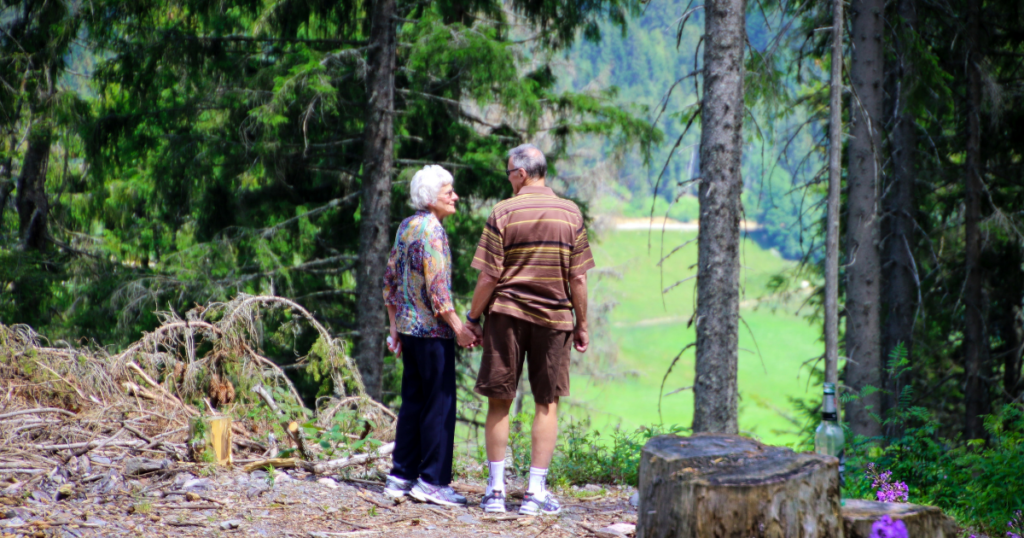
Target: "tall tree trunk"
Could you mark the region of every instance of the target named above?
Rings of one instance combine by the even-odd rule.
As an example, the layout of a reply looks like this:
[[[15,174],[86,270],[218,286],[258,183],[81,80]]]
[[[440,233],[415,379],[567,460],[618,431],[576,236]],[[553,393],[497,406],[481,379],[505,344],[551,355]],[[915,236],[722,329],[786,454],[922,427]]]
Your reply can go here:
[[[383,277],[391,242],[390,230],[391,178],[394,161],[393,151],[394,77],[396,66],[396,0],[375,0],[373,4],[367,76],[367,93],[369,97],[369,111],[365,131],[362,205],[360,211],[360,259],[357,274],[357,327],[360,333],[354,357],[362,375],[367,393],[374,399],[380,400],[382,391],[382,364],[387,316],[382,294]]]
[[[825,268],[825,323],[824,332],[826,349],[825,362],[825,382],[838,383],[838,358],[839,354],[838,327],[838,264],[841,182],[842,122],[842,95],[843,33],[844,25],[843,0],[833,0],[832,50],[830,92],[829,175],[828,183]]]
[[[700,202],[696,357],[693,432],[738,433],[737,373],[739,288],[739,234],[742,182],[741,173],[742,127],[744,115],[743,86],[744,70],[743,57],[746,44],[745,19],[746,0],[710,0],[705,5],[705,39],[700,156],[701,179],[699,193]]]
[[[965,170],[965,282],[964,287],[965,323],[964,346],[965,372],[965,433],[969,439],[981,438],[985,435],[981,416],[989,411],[988,385],[984,373],[989,362],[989,344],[985,328],[987,301],[984,295],[984,276],[980,265],[981,243],[980,231],[982,186],[981,181],[981,134],[980,129],[981,81],[979,43],[980,6],[978,2],[968,1],[965,43],[967,50],[966,66],[967,94],[967,132]]]
[[[914,234],[914,196],[913,189],[916,178],[915,155],[917,141],[912,114],[907,110],[907,99],[914,81],[913,46],[917,22],[916,0],[898,0],[897,14],[902,23],[897,25],[894,34],[896,58],[888,68],[889,96],[893,125],[890,138],[891,142],[892,176],[883,201],[883,233],[884,239],[882,268],[884,319],[882,326],[882,361],[887,365],[894,349],[902,341],[909,358],[913,348],[913,328],[918,295],[919,279],[911,248]],[[886,368],[883,372],[885,390],[883,412],[896,408],[903,383]],[[885,435],[891,439],[901,435],[897,425],[893,424],[886,427]]]
[[[28,145],[22,164],[17,184],[16,206],[19,214],[19,234],[23,247],[27,250],[41,250],[45,247],[48,216],[48,202],[45,191],[46,174],[52,138],[49,127],[33,127],[29,136]]]
[[[1007,320],[1005,353],[1003,357],[1004,375],[1003,385],[1005,392],[1004,398],[1007,403],[1018,400],[1024,392],[1024,384],[1021,377],[1022,371],[1022,352],[1024,352],[1024,312],[1019,305],[1013,305],[1010,309],[1010,319]]]
[[[880,0],[852,0],[850,6],[852,27],[851,34],[852,61],[850,74],[853,90],[851,109],[852,126],[849,148],[847,235],[847,305],[846,343],[847,359],[845,384],[854,391],[860,391],[868,385],[881,389],[880,324],[880,272],[878,248],[878,177],[881,164],[880,154],[883,95],[883,49],[881,39],[884,31],[883,18],[884,1]],[[880,435],[882,425],[870,415],[880,413],[881,393],[875,392],[851,402],[847,407],[847,418],[853,433],[873,437]]]
[[[11,178],[12,170],[11,172],[12,161],[10,157],[0,162],[0,229],[2,229],[4,220],[3,219],[10,195],[14,191],[15,185]]]

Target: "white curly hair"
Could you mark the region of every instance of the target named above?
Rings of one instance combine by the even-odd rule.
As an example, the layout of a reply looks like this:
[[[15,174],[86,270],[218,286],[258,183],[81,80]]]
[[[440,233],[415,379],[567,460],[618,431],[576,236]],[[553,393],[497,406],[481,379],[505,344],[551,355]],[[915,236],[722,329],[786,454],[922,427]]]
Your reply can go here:
[[[436,202],[442,188],[453,183],[453,178],[452,174],[439,165],[426,165],[413,176],[410,186],[410,203],[416,210],[426,210],[430,204]]]

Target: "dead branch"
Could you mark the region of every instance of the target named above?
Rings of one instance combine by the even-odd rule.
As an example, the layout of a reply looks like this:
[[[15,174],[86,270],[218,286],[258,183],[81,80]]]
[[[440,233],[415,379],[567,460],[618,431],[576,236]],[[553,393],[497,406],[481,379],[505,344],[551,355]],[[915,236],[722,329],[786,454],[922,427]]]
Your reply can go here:
[[[380,447],[374,452],[347,457],[314,464],[306,464],[305,468],[309,471],[315,474],[324,474],[339,470],[343,468],[368,462],[368,461],[390,455],[393,451],[395,447],[394,441]]]

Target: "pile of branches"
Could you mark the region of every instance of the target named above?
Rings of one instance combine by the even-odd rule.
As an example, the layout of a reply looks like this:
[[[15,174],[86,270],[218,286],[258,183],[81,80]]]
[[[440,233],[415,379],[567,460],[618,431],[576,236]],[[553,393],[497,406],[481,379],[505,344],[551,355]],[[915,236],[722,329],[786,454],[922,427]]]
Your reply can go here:
[[[52,345],[26,325],[0,326],[0,478],[47,476],[83,460],[86,454],[118,461],[130,457],[156,457],[182,461],[197,458],[199,442],[191,437],[196,424],[212,414],[233,416],[232,438],[236,455],[258,459],[278,456],[274,427],[280,424],[298,457],[294,465],[321,473],[389,453],[389,444],[368,455],[348,455],[340,460],[326,461],[323,443],[310,442],[304,432],[324,430],[341,423],[352,430],[340,432],[351,439],[373,438],[383,442],[393,438],[395,414],[366,396],[359,372],[345,353],[342,340],[333,338],[305,308],[282,297],[242,295],[227,303],[213,303],[190,310],[183,319],[171,313],[160,313],[162,325],[115,355],[98,346],[76,347],[62,343]],[[279,366],[260,352],[261,316],[269,309],[284,309],[294,322],[309,324],[318,334],[318,340],[304,360],[317,362],[316,367],[330,378],[333,395],[319,398],[314,409],[306,408],[298,391]]]

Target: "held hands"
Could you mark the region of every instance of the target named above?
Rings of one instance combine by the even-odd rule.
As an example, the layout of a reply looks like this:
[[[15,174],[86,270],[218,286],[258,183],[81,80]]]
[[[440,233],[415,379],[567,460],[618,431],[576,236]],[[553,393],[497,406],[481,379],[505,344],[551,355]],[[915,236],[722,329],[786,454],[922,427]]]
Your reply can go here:
[[[476,347],[482,344],[482,331],[478,325],[467,323],[463,323],[461,329],[456,334],[457,343],[462,347],[469,349]]]

